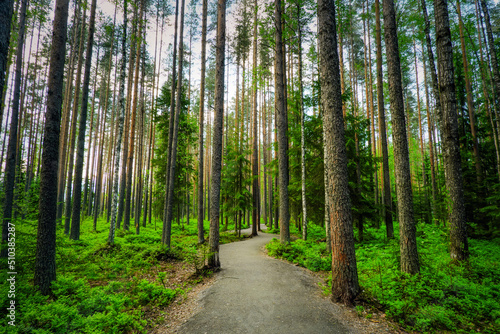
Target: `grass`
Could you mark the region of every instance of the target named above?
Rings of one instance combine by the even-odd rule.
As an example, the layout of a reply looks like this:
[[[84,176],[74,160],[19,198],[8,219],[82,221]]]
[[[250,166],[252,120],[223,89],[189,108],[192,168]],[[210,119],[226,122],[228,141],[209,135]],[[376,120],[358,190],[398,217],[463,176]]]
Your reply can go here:
[[[397,239],[386,241],[385,230],[368,228],[365,233],[365,241],[356,244],[356,252],[359,281],[362,291],[358,306],[360,310],[365,308],[385,312],[386,316],[400,325],[403,329],[431,333],[439,332],[466,333],[500,333],[500,239],[488,240],[478,240],[470,239],[470,261],[459,265],[450,260],[447,237],[449,233],[448,229],[420,223],[417,228],[417,238],[421,270],[420,274],[412,276],[401,273],[399,263],[399,245]],[[310,240],[306,241],[299,239],[286,246],[281,245],[276,239],[267,245],[270,255],[284,259],[315,271],[331,269],[331,258],[326,251],[322,229],[311,224]],[[371,313],[367,311],[367,317],[371,317]]]
[[[81,223],[81,241],[72,241],[65,236],[63,227],[58,224],[56,260],[57,279],[53,284],[53,295],[49,297],[42,295],[33,287],[32,283],[36,244],[36,221],[19,221],[16,225],[16,312],[15,327],[7,325],[7,309],[9,305],[7,275],[4,270],[0,275],[0,316],[4,321],[0,327],[0,333],[145,333],[163,320],[165,308],[178,298],[184,296],[192,286],[202,281],[202,277],[193,274],[187,281],[171,282],[169,280],[174,265],[198,269],[203,267],[207,253],[207,246],[198,246],[196,221],[192,220],[189,225],[172,225],[172,246],[170,250],[161,245],[161,227],[161,222],[148,227],[141,227],[140,235],[127,231],[117,230],[115,244],[111,246],[107,243],[109,225],[102,218],[98,221],[96,233],[92,230],[93,222],[88,218]],[[233,234],[221,232],[221,244],[240,239]],[[206,238],[208,236],[209,222],[205,221]],[[3,268],[6,268],[6,259],[1,259]],[[131,222],[131,229],[135,229]]]

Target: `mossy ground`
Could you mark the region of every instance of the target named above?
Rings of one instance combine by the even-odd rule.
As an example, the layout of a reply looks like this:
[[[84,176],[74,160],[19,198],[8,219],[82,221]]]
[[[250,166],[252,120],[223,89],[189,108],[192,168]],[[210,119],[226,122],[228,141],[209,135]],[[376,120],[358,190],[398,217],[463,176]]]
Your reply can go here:
[[[469,239],[470,259],[467,263],[458,264],[451,261],[449,254],[449,231],[445,228],[419,223],[417,227],[417,238],[421,270],[420,274],[413,276],[400,273],[398,239],[389,240],[385,239],[385,229],[368,228],[364,235],[364,242],[356,242],[356,252],[359,280],[362,291],[356,309],[359,313],[370,318],[374,312],[384,312],[386,316],[404,329],[428,333],[442,332],[447,333],[500,333],[500,239],[486,240]],[[331,267],[331,257],[326,251],[323,229],[312,224],[309,229],[309,241],[298,239],[285,246],[275,240],[266,246],[270,255],[287,260],[314,271],[329,271]],[[397,224],[394,235],[398,235]],[[301,235],[294,230],[297,237]]]
[[[203,267],[208,247],[198,245],[196,222],[193,218],[189,225],[173,223],[172,236],[172,247],[169,251],[161,243],[161,220],[153,221],[151,226],[141,227],[140,235],[136,235],[133,221],[130,231],[116,230],[115,245],[109,245],[107,241],[109,226],[105,219],[100,219],[97,224],[97,231],[93,231],[92,219],[82,221],[80,241],[72,241],[65,235],[62,225],[57,226],[57,250],[56,257],[57,279],[53,284],[53,295],[44,297],[33,286],[33,271],[35,258],[37,221],[18,221],[16,225],[16,312],[15,327],[7,325],[7,308],[10,302],[7,291],[9,287],[5,270],[0,275],[0,315],[2,322],[0,333],[129,333],[144,333],[164,321],[166,307],[175,300],[179,300],[196,284],[200,283],[210,272],[199,270]],[[239,240],[233,233],[221,232],[221,243]],[[209,222],[205,221],[205,232],[208,239]],[[2,258],[2,268],[6,267],[6,260]]]

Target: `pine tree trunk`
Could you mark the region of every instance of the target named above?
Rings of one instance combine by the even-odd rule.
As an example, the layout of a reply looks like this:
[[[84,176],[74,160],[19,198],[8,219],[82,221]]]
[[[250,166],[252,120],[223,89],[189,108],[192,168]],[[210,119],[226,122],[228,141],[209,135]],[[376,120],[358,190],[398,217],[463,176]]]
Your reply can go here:
[[[417,58],[416,43],[415,40],[413,44],[414,48],[414,55],[415,77],[416,84],[417,102],[418,117],[419,139],[419,145],[421,158],[422,180],[422,188],[426,189],[426,178],[425,159],[423,139],[422,114],[421,114],[420,89],[417,62]],[[427,204],[427,196],[421,196],[420,197],[425,199]],[[420,211],[424,214],[424,208],[421,207]],[[428,216],[426,213],[426,217],[425,221],[428,222]],[[425,211],[427,211],[426,207]]]
[[[126,59],[127,21],[127,2],[124,2],[124,16],[122,40],[122,51],[121,49],[122,56],[120,68],[120,79],[118,109],[118,134],[116,142],[116,150],[115,154],[116,156],[114,164],[114,173],[115,177],[113,183],[111,217],[110,228],[108,238],[108,244],[113,245],[114,243],[116,226],[118,199],[118,185],[119,177],[118,177],[120,162],[122,140],[124,128],[123,130],[125,111],[125,95]]]
[[[224,82],[225,60],[226,17],[226,0],[218,0],[217,20],[216,53],[215,93],[214,101],[215,103],[215,111],[213,139],[212,176],[211,181],[212,185],[210,194],[211,198],[210,237],[209,236],[210,252],[208,260],[208,266],[212,268],[220,268],[219,253],[219,216],[222,158],[223,121],[224,107]]]
[[[55,257],[56,253],[56,230],[57,196],[57,174],[58,168],[60,124],[61,113],[66,40],[69,0],[56,0],[50,58],[50,68],[48,78],[47,108],[45,116],[45,122],[42,161],[40,180],[40,185],[39,212],[36,253],[34,273],[34,285],[38,287],[43,295],[48,295],[51,290],[51,282],[56,279]]]
[[[25,28],[27,5],[27,0],[22,0],[19,25],[19,31],[17,45],[14,90],[12,104],[12,108],[6,164],[4,180],[4,188],[5,194],[2,233],[1,252],[1,257],[7,257],[9,251],[5,246],[8,240],[9,231],[9,227],[15,224],[11,221],[14,202],[14,193],[16,177],[16,161],[20,153],[17,148],[19,117],[22,68],[23,58],[23,47],[25,39]]]
[[[76,62],[77,58],[80,54],[80,52],[75,52],[79,44],[78,33],[82,31],[81,25],[82,26],[85,20],[80,13],[81,5],[80,0],[76,4],[73,19],[73,24],[75,28],[73,33],[73,37],[70,50],[69,59],[68,74],[66,80],[66,84],[63,105],[63,110],[60,141],[58,181],[58,203],[57,218],[58,222],[62,222],[62,218],[64,209],[64,199],[66,176],[66,161],[68,153],[67,145],[68,145],[70,113],[71,107],[71,100],[73,88],[73,81]]]
[[[151,198],[151,204],[149,203],[150,199],[149,193],[150,191],[150,181],[153,177],[153,175],[151,167],[153,147],[153,118],[151,113],[150,118],[149,138],[148,136],[149,142],[149,150],[147,154],[147,162],[145,167],[146,169],[145,187],[144,196],[144,204],[143,227],[146,227],[149,207],[153,203]],[[153,88],[153,97],[155,97],[154,92]],[[156,68],[155,71],[156,74]]]
[[[419,272],[419,262],[417,250],[416,235],[416,229],[413,210],[413,201],[409,158],[408,141],[406,130],[402,84],[398,42],[395,11],[393,0],[383,0],[383,5],[384,25],[389,88],[391,109],[392,126],[394,153],[394,159],[398,205],[398,209],[400,233],[401,270],[406,273],[415,274]]]
[[[106,108],[104,108],[102,117],[101,126],[102,130],[101,131],[101,137],[97,165],[97,173],[95,191],[94,201],[93,222],[93,231],[97,233],[97,220],[100,213],[100,208],[103,207],[100,201],[102,194],[102,188],[103,180],[102,182],[103,175],[102,171],[103,157],[103,152],[105,139],[106,125]]]
[[[75,240],[79,240],[80,234],[80,222],[81,200],[81,192],[84,154],[85,138],[86,127],[88,106],[89,88],[92,59],[92,53],[94,41],[94,34],[96,10],[96,4],[97,0],[92,0],[87,46],[86,55],[84,78],[82,90],[82,99],[78,137],[78,143],[75,168],[75,178],[73,188],[72,222],[71,227],[70,239]]]
[[[257,13],[258,9],[257,4],[257,0],[254,0],[254,13],[253,46],[253,59],[252,80],[253,120],[253,146],[252,165],[253,187],[252,227],[252,236],[258,235],[257,228],[260,223],[258,219],[258,193],[259,181],[258,176],[258,157],[259,153],[258,148],[257,121]]]
[[[383,85],[382,58],[381,33],[380,8],[379,0],[375,0],[376,26],[376,36],[377,54],[376,58],[377,68],[377,93],[378,115],[378,123],[382,157],[382,173],[384,213],[386,228],[386,234],[388,239],[394,238],[393,220],[392,211],[392,201],[390,180],[389,167],[388,153],[387,136],[385,116]]]
[[[125,231],[130,229],[131,210],[132,192],[134,154],[135,144],[135,132],[139,94],[138,88],[139,82],[140,67],[142,38],[143,21],[142,17],[144,8],[144,0],[141,1],[139,14],[137,17],[139,27],[137,37],[135,65],[135,74],[134,85],[131,120],[131,126],[129,138],[129,145],[127,162],[126,193],[125,199],[124,222],[123,226]]]
[[[425,61],[423,66],[424,72],[424,79],[426,102],[427,120],[428,126],[429,148],[429,156],[431,172],[432,197],[431,204],[432,215],[431,216],[432,220],[434,219],[436,214],[437,194],[437,188],[435,168],[434,146],[433,137],[433,123],[431,118],[429,100],[429,96],[427,80],[427,72],[426,67]],[[423,45],[422,46],[422,50],[424,50]]]
[[[281,16],[282,5],[281,0],[275,0],[275,66],[275,89],[276,93],[275,102],[275,107],[277,115],[279,166],[279,193],[280,197],[279,202],[280,228],[280,240],[282,244],[287,244],[290,242],[289,221],[290,220],[289,209],[288,184],[289,184],[288,151],[288,143],[287,134],[288,130],[285,91],[286,89],[284,79],[285,73],[283,61],[284,57],[282,35],[282,14]]]
[[[377,149],[375,133],[375,108],[374,104],[373,83],[372,60],[371,37],[370,15],[368,15],[367,20],[367,27],[368,51],[369,81],[369,88],[371,117],[370,121],[371,129],[371,141],[372,149],[371,151],[372,157],[377,157]],[[374,202],[378,207],[379,201],[379,194],[378,171],[376,167],[373,175],[374,181]],[[379,228],[379,223],[376,221],[376,227]],[[369,8],[368,1],[367,1],[367,8]]]
[[[71,131],[69,144],[70,148],[68,155],[68,164],[66,184],[65,207],[65,221],[64,225],[65,229],[65,234],[70,234],[71,207],[71,192],[73,179],[74,157],[76,138],[78,112],[80,93],[81,73],[82,71],[83,61],[84,39],[86,10],[85,8],[80,37],[80,42],[78,56],[77,74],[76,77],[75,92],[73,102],[73,107],[71,123]]]
[[[120,191],[118,204],[117,227],[119,230],[125,209],[125,201],[127,182],[127,165],[129,142],[130,120],[131,98],[133,95],[132,91],[133,85],[137,38],[135,38],[137,31],[137,7],[134,5],[134,18],[132,22],[132,27],[130,51],[130,57],[129,62],[127,90],[125,123],[123,143],[123,152],[122,157],[123,161],[121,169],[120,184]]]
[[[4,101],[3,102],[4,93],[3,95],[5,85],[8,68],[10,36],[14,4],[14,0],[2,0],[0,3],[0,71],[0,131],[3,118],[3,111]]]
[[[203,194],[204,174],[204,120],[205,86],[206,60],[206,46],[207,24],[207,14],[208,0],[203,0],[202,21],[201,69],[200,90],[200,100],[199,123],[199,153],[198,176],[198,215],[197,219],[198,233],[198,243],[202,245],[205,241],[204,236],[204,198]],[[236,101],[236,107],[238,104]]]
[[[486,65],[484,60],[482,43],[481,30],[481,21],[479,13],[479,7],[478,0],[475,0],[475,9],[477,24],[477,32],[479,45],[481,74],[482,85],[483,93],[483,97],[485,101],[485,105],[487,113],[489,116],[490,122],[492,129],[497,161],[497,170],[499,181],[500,179],[500,147],[499,135],[497,131],[497,127],[495,125],[498,121],[495,111],[493,109],[493,113],[495,113],[495,121],[493,120],[491,107],[491,99],[487,91],[487,75],[485,69]]]
[[[139,118],[138,141],[139,139],[138,146],[137,162],[136,189],[136,194],[135,217],[134,221],[136,229],[136,235],[140,235],[140,223],[142,208],[142,201],[143,179],[142,173],[143,167],[143,158],[144,124],[144,116],[145,112],[144,99],[144,79],[145,75],[144,70],[145,61],[143,59],[142,68],[142,74],[140,110]],[[146,54],[143,52],[144,56]]]
[[[422,11],[424,18],[424,32],[426,37],[426,41],[427,51],[429,62],[429,66],[431,74],[433,93],[435,101],[435,109],[437,113],[438,119],[439,127],[441,127],[441,116],[442,112],[439,87],[438,86],[438,81],[437,74],[435,66],[434,56],[432,48],[432,43],[430,37],[430,24],[427,12],[425,0],[421,0],[422,7]]]
[[[486,34],[488,43],[491,65],[492,76],[493,78],[495,95],[497,102],[500,101],[500,73],[497,55],[495,48],[495,44],[492,31],[489,12],[486,1],[485,0],[481,0],[481,6],[483,11],[485,24],[486,28]]]
[[[171,154],[172,156],[172,142],[174,129],[175,115],[175,110],[176,83],[177,77],[176,79],[177,43],[178,34],[177,31],[178,27],[179,7],[179,0],[176,0],[175,18],[174,37],[173,52],[172,73],[171,93],[171,97],[169,115],[169,129],[168,144],[167,159],[166,180],[165,203],[164,211],[165,211],[164,217],[163,230],[163,234],[165,234],[166,224],[166,213],[168,209],[168,195],[170,191],[169,188],[174,186],[170,184],[171,161],[172,161]],[[181,58],[184,56],[180,53],[179,56]],[[163,235],[162,239],[166,237]]]
[[[101,130],[102,119],[102,114],[101,110],[102,104],[98,105],[96,113],[97,113],[96,126],[93,139],[94,145],[89,147],[89,151],[93,151],[91,152],[92,158],[88,162],[90,170],[90,175],[93,176],[95,173],[95,169],[96,161],[98,154],[98,146],[99,134]],[[93,205],[93,196],[95,196],[95,180],[91,176],[89,179],[89,193],[86,204],[87,206],[87,215],[90,216],[92,215]],[[96,74],[96,78],[94,78],[92,105],[91,109],[96,110],[95,104],[97,88],[97,71]],[[99,58],[97,62],[99,64]],[[96,72],[98,69],[96,66]],[[94,192],[92,191],[94,188]]]
[[[340,71],[338,59],[335,8],[334,0],[319,0],[318,5],[318,40],[320,52],[321,99],[324,121],[325,171],[328,187],[324,190],[328,195],[328,212],[331,224],[332,248],[332,299],[347,304],[351,304],[360,292],[355,255],[351,205],[348,182],[347,158],[342,107],[340,76]]]
[[[457,0],[457,11],[459,19],[459,28],[462,57],[464,72],[466,90],[467,98],[467,107],[469,115],[469,119],[473,143],[473,153],[475,162],[476,176],[480,192],[482,187],[483,179],[483,175],[480,157],[478,141],[475,122],[475,113],[472,92],[472,88],[470,75],[469,71],[468,66],[467,52],[465,42],[463,22],[461,14],[460,0]]]
[[[176,163],[177,149],[177,145],[181,105],[183,69],[184,51],[183,39],[184,17],[185,0],[182,0],[181,7],[179,41],[179,65],[178,70],[177,91],[175,107],[175,116],[173,125],[172,144],[171,154],[170,155],[168,168],[169,170],[168,175],[169,179],[167,183],[168,185],[167,199],[165,209],[163,229],[162,242],[168,248],[170,248],[171,238],[171,225],[173,213],[174,186]]]
[[[270,171],[268,177],[269,199],[269,223],[268,228],[271,229],[273,228],[273,200],[274,196],[273,191],[273,177]],[[272,123],[273,108],[268,108],[268,122],[267,120],[268,128],[267,133],[268,135],[267,144],[270,149],[271,143]],[[268,148],[268,162],[272,162],[272,152]],[[267,90],[269,93],[269,79],[267,79]]]
[[[466,217],[464,200],[459,141],[456,98],[454,70],[453,65],[453,54],[447,4],[446,0],[435,0],[436,47],[438,59],[439,90],[441,94],[442,114],[443,148],[444,154],[446,187],[449,194],[451,211],[449,217],[451,227],[450,236],[451,248],[450,253],[453,260],[463,261],[468,259],[468,249]]]

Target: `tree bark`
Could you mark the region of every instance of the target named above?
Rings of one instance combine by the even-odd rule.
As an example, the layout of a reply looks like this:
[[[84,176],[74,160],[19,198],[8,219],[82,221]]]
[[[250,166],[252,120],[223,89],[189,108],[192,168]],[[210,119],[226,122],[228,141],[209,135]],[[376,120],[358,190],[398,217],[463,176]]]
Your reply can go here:
[[[455,81],[453,63],[453,53],[447,4],[447,0],[435,0],[436,47],[438,60],[439,89],[441,98],[442,114],[443,148],[445,167],[445,175],[446,185],[449,195],[451,211],[449,217],[451,230],[450,235],[451,248],[450,253],[453,260],[463,261],[468,259],[468,252],[467,229],[462,177],[458,127]]]
[[[198,215],[197,219],[198,233],[198,243],[202,245],[205,241],[204,236],[204,203],[203,199],[204,169],[204,120],[205,88],[206,58],[206,46],[207,24],[207,14],[208,0],[203,0],[202,19],[201,66],[200,93],[199,129],[199,153],[198,176]],[[238,104],[236,101],[236,107]]]
[[[257,119],[257,13],[258,9],[257,4],[257,0],[254,0],[254,18],[253,41],[253,54],[252,83],[253,128],[253,144],[252,165],[253,187],[252,225],[252,236],[258,235],[257,230],[260,226],[260,222],[258,218],[258,203],[259,189],[258,160],[259,152],[258,148]]]
[[[397,33],[395,9],[393,0],[383,0],[383,9],[388,76],[391,110],[394,153],[394,159],[400,231],[401,270],[406,273],[415,274],[419,272],[419,262],[417,250],[416,235],[416,229],[413,210],[413,200],[411,182],[408,142],[406,131],[404,105],[401,74],[399,50]]]
[[[82,92],[82,101],[80,119],[78,137],[78,143],[75,168],[75,179],[73,187],[73,196],[72,219],[70,239],[75,240],[79,240],[80,234],[80,222],[81,200],[81,192],[84,154],[85,138],[86,127],[88,106],[89,88],[92,59],[92,54],[94,39],[96,8],[96,0],[92,0],[87,46],[84,78]]]
[[[332,250],[332,299],[350,305],[360,292],[355,255],[351,205],[348,182],[347,158],[342,105],[339,60],[337,48],[336,20],[335,15],[335,4],[333,0],[319,0],[318,5],[318,20],[320,57],[321,99],[324,121],[325,169],[328,186],[325,190],[328,195],[328,212],[331,224]]]
[[[65,209],[65,234],[69,234],[70,230],[71,210],[71,194],[74,164],[74,157],[76,138],[78,111],[80,92],[81,75],[83,62],[84,39],[86,10],[85,8],[82,24],[80,39],[77,70],[75,92],[73,102],[73,109],[71,122],[70,149],[68,153],[68,160],[67,179],[65,180],[66,184]],[[66,176],[65,173],[62,177]]]
[[[429,96],[427,80],[427,67],[424,59],[424,67],[423,65],[424,73],[424,80],[426,103],[426,107],[428,128],[429,148],[429,155],[431,176],[432,194],[431,208],[432,212],[431,218],[434,219],[436,214],[437,194],[437,188],[435,168],[434,146],[433,137],[433,123],[431,117],[430,111]],[[422,46],[422,50],[424,50],[423,45]]]
[[[493,134],[493,139],[495,147],[497,162],[497,170],[499,181],[500,179],[500,143],[498,137],[497,126],[494,124],[498,124],[498,120],[495,109],[491,110],[491,102],[492,100],[487,91],[487,74],[486,67],[484,59],[482,43],[481,30],[481,25],[482,25],[479,13],[479,5],[478,0],[474,0],[477,25],[478,44],[480,55],[480,64],[483,95],[485,102],[486,111],[489,116]],[[491,115],[494,114],[495,118]]]
[[[171,225],[173,213],[173,208],[174,186],[176,164],[177,148],[178,135],[180,115],[182,107],[181,105],[182,89],[184,50],[183,39],[184,17],[185,0],[181,0],[181,16],[179,36],[180,36],[179,43],[179,65],[178,70],[177,91],[175,107],[175,116],[173,125],[172,144],[171,154],[169,160],[168,185],[167,200],[165,208],[162,242],[168,248],[170,248],[171,236]]]
[[[178,28],[179,0],[176,0],[175,19],[174,36],[173,53],[172,72],[171,95],[170,107],[169,116],[169,129],[168,144],[167,159],[166,182],[165,200],[164,215],[163,234],[165,233],[166,225],[166,213],[168,209],[168,200],[169,188],[171,187],[170,180],[171,165],[172,143],[174,128],[175,116],[174,111],[175,107],[176,85],[177,75],[176,71],[177,51],[177,41],[178,35],[177,30]],[[179,57],[183,57],[183,55],[179,53]]]
[[[8,253],[8,249],[4,247],[8,240],[9,231],[9,227],[15,224],[11,221],[14,201],[14,192],[16,180],[16,162],[19,154],[17,145],[18,135],[20,101],[22,69],[24,44],[25,38],[25,28],[27,5],[27,0],[22,0],[19,25],[19,31],[16,55],[16,60],[14,88],[10,128],[4,181],[5,197],[3,217],[2,236],[2,242],[1,257],[7,257]]]
[[[426,41],[427,51],[429,62],[429,66],[431,74],[432,85],[435,102],[435,110],[437,111],[438,119],[439,126],[441,126],[441,117],[442,111],[440,97],[440,91],[439,91],[437,74],[435,66],[434,56],[432,48],[432,43],[430,37],[430,24],[427,12],[425,0],[421,0],[423,16],[424,16],[424,32],[426,37]]]
[[[481,165],[479,148],[477,135],[476,128],[475,113],[473,100],[471,80],[469,70],[469,66],[467,56],[467,52],[465,42],[463,22],[461,13],[460,0],[457,0],[457,11],[459,19],[459,28],[461,48],[466,90],[467,99],[467,106],[469,117],[471,132],[473,143],[473,151],[476,173],[476,177],[478,184],[480,193],[482,188],[483,178],[483,174]]]
[[[135,132],[139,94],[138,88],[139,84],[140,67],[142,38],[143,19],[142,19],[144,7],[144,1],[141,1],[139,15],[137,16],[139,28],[138,29],[136,50],[135,67],[134,65],[135,70],[134,89],[133,93],[134,95],[132,103],[131,126],[129,138],[129,145],[127,163],[127,174],[126,187],[125,204],[124,221],[123,226],[124,230],[129,230],[131,215],[132,188],[133,176],[133,169],[135,142]]]
[[[220,267],[219,254],[219,212],[222,160],[223,119],[224,109],[224,82],[225,60],[226,17],[226,0],[218,0],[217,20],[216,53],[215,93],[214,102],[215,100],[215,110],[213,140],[212,173],[211,181],[212,185],[210,194],[211,200],[210,233],[209,241],[210,247],[210,254],[208,260],[208,266],[212,268],[216,268]]]
[[[58,0],[56,1],[50,57],[50,67],[48,81],[47,108],[45,118],[42,163],[40,177],[39,213],[34,278],[34,285],[38,287],[43,295],[48,295],[51,290],[50,283],[56,279],[55,257],[56,249],[57,178],[59,154],[60,116],[61,118],[62,97],[67,27],[69,0]]]
[[[307,211],[306,188],[306,174],[305,151],[305,118],[303,98],[302,59],[302,25],[300,21],[302,17],[301,10],[301,6],[297,4],[298,37],[298,73],[299,95],[299,109],[300,113],[301,133],[301,185],[302,207],[302,234],[303,240],[307,240],[308,225],[307,218]]]
[[[495,45],[492,30],[490,17],[488,8],[485,0],[481,0],[481,6],[483,11],[487,37],[489,53],[490,53],[491,69],[493,78],[495,95],[496,101],[500,101],[500,73],[497,55],[495,48]]]
[[[60,140],[58,182],[58,205],[57,218],[58,222],[62,222],[62,218],[64,209],[64,196],[66,177],[66,167],[67,149],[69,133],[69,126],[71,105],[71,100],[73,88],[73,82],[76,59],[82,52],[75,52],[77,45],[79,50],[78,32],[82,30],[81,26],[85,20],[80,13],[81,3],[79,0],[75,6],[73,21],[74,29],[69,57],[68,74],[66,80],[66,84],[63,105],[62,126]]]
[[[127,23],[127,3],[125,0],[124,5],[124,16],[122,40],[122,49],[121,51],[122,55],[120,71],[120,79],[118,107],[118,136],[116,142],[116,146],[114,170],[114,175],[113,184],[111,217],[110,228],[108,238],[108,243],[112,245],[114,242],[116,226],[118,199],[118,177],[120,162],[121,150],[125,112],[125,88],[126,64],[127,62],[126,57]]]
[[[127,87],[126,108],[126,112],[125,121],[123,151],[122,157],[123,161],[121,168],[120,186],[120,190],[118,206],[117,223],[117,228],[119,228],[125,211],[125,204],[127,172],[127,168],[128,164],[126,162],[128,158],[130,118],[131,104],[131,98],[133,95],[132,91],[133,87],[134,72],[137,38],[135,38],[137,31],[137,7],[134,5],[134,18],[132,22],[131,44],[130,49],[129,70]]]
[[[3,101],[5,85],[5,81],[8,69],[7,67],[9,58],[9,52],[10,36],[14,4],[14,0],[2,0],[0,3],[0,131],[3,118],[4,101]]]
[[[380,10],[380,5],[379,0],[375,0],[376,26],[376,40],[377,50],[376,54],[377,78],[377,93],[378,115],[378,122],[380,141],[381,141],[383,190],[384,216],[386,227],[386,234],[388,239],[394,238],[393,220],[392,211],[392,202],[388,154],[387,136],[385,116],[383,85],[382,58],[381,33]]]
[[[283,60],[284,59],[282,35],[282,29],[281,0],[275,0],[275,65],[275,88],[276,92],[275,103],[275,108],[277,115],[278,141],[279,165],[279,198],[280,240],[282,244],[287,244],[290,242],[289,221],[290,220],[289,209],[288,184],[289,184],[288,151],[288,141],[287,137],[288,128],[286,110],[285,89],[284,76],[285,76]]]

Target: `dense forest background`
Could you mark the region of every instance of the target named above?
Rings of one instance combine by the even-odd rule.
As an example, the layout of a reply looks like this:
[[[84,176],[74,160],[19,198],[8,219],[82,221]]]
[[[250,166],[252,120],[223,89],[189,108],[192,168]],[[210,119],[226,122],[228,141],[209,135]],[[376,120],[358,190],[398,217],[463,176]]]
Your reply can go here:
[[[156,327],[163,309],[219,267],[219,244],[242,239],[241,230],[251,226],[253,237],[261,232],[261,223],[281,237],[267,246],[270,254],[325,273],[327,289],[334,300],[355,306],[360,316],[372,317],[373,312],[383,312],[401,329],[424,331],[496,332],[500,330],[500,68],[500,6],[493,1],[359,0],[214,1],[112,0],[6,0],[0,2],[0,190],[2,225],[1,317],[10,321],[8,308],[15,300],[17,326],[5,325],[1,332],[38,333],[99,332],[142,332]],[[194,266],[195,274],[181,283],[169,281],[181,260]],[[15,278],[15,298],[10,295],[12,274]]]

